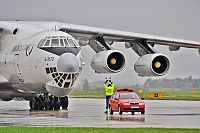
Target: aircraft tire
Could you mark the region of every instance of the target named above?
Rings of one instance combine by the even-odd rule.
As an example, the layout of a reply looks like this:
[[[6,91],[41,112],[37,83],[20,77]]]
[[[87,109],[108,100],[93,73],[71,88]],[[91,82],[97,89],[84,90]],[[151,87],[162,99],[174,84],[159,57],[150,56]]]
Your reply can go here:
[[[48,107],[49,110],[53,110],[53,103],[51,102],[49,102]]]
[[[54,110],[60,110],[60,104],[57,100],[54,104]]]
[[[29,102],[30,110],[33,110],[32,101],[31,99]]]
[[[45,101],[44,104],[44,109],[47,110],[48,110],[48,105],[49,105],[48,101]]]
[[[67,110],[68,108],[68,96],[64,96],[66,97],[61,97],[60,100],[60,105],[63,107],[61,108]]]

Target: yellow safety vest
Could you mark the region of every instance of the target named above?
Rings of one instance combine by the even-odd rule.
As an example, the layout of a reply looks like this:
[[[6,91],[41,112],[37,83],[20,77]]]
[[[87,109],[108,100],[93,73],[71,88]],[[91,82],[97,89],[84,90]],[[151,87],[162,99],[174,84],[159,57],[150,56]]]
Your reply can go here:
[[[104,86],[106,92],[106,96],[111,96],[113,94],[114,90],[114,84],[113,84],[110,86],[108,87],[105,83]]]

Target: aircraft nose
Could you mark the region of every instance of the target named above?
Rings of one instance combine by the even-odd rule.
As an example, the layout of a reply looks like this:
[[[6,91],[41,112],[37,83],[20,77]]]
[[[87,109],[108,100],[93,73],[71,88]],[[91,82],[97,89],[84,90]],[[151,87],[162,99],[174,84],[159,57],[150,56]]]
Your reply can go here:
[[[70,53],[65,53],[61,55],[58,60],[57,65],[58,71],[63,72],[78,72],[79,70],[79,63],[77,58],[74,54]]]

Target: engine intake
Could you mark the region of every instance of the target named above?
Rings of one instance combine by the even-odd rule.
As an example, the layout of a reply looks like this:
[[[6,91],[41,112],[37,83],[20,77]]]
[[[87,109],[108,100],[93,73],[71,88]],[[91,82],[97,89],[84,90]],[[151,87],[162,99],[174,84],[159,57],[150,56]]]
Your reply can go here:
[[[137,72],[139,76],[162,76],[166,74],[167,74],[167,73],[169,69],[170,64],[168,59],[165,55],[161,54],[148,54],[141,56],[135,64],[134,67],[135,71]]]
[[[100,73],[115,73],[119,72],[123,70],[125,65],[125,60],[124,56],[120,51],[114,50],[108,50],[106,51],[101,51],[96,54],[95,55],[92,60],[91,62],[91,66],[94,71],[95,69],[95,72]]]

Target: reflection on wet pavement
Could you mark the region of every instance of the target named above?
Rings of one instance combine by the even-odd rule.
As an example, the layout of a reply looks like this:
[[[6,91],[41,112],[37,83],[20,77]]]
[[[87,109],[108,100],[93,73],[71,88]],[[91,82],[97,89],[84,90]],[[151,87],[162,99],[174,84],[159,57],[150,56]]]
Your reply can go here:
[[[146,100],[146,114],[142,115],[139,113],[135,113],[135,115],[131,115],[131,113],[123,113],[123,115],[119,115],[117,111],[112,115],[104,114],[105,104],[105,99],[81,99],[71,98],[70,103],[69,110],[52,111],[48,110],[40,111],[29,110],[28,103],[27,101],[16,101],[6,102],[0,101],[0,107],[1,105],[0,114],[0,126],[55,126],[88,127],[163,127],[186,128],[200,128],[200,102],[198,101],[153,101]]]
[[[107,115],[106,118],[107,121],[125,121],[134,122],[138,122],[145,123],[145,116],[144,115],[140,116],[136,116],[126,115],[127,116],[123,115],[117,115],[115,116],[111,115]]]

